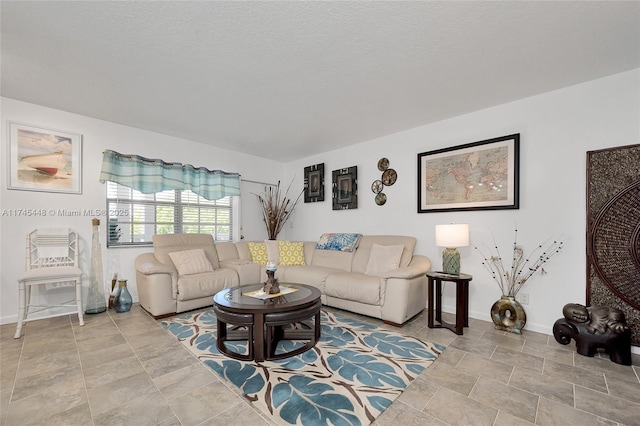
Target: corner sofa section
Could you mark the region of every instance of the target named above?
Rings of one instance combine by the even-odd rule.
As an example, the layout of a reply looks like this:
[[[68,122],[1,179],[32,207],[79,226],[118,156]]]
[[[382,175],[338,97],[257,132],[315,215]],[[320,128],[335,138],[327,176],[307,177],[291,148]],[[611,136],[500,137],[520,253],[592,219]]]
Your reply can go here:
[[[387,323],[400,326],[425,308],[427,297],[427,274],[432,264],[427,257],[413,254],[417,239],[407,236],[362,236],[355,250],[350,252],[318,249],[315,242],[303,242],[304,264],[292,265],[279,264],[276,275],[281,283],[299,283],[315,286],[321,291],[322,304],[381,319]],[[240,285],[260,283],[266,281],[266,267],[253,261],[248,242],[210,244],[204,239],[190,241],[190,237],[178,237],[174,235],[154,236],[154,253],[141,254],[136,261],[137,286],[142,307],[157,317],[211,305],[211,296],[221,289]],[[189,250],[197,247],[204,249],[214,271],[200,274],[190,279],[179,275],[168,254],[172,250]],[[372,252],[379,253],[380,246],[395,246],[402,245],[402,253],[397,267],[383,271],[371,272]],[[192,284],[198,286],[198,290],[188,289]]]

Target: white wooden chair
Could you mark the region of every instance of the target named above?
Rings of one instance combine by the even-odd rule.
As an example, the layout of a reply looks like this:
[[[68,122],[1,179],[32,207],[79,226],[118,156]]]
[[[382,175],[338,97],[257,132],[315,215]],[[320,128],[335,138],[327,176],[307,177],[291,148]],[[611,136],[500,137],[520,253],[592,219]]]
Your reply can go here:
[[[79,245],[78,234],[75,230],[68,228],[52,229],[40,228],[30,232],[27,236],[26,247],[26,271],[18,277],[19,289],[19,304],[17,328],[14,338],[20,338],[23,323],[27,321],[29,315],[49,308],[73,306],[77,309],[77,313],[80,326],[84,325],[82,302],[82,271],[79,267]],[[31,286],[41,285],[48,286],[70,282],[75,284],[75,299],[61,304],[53,304],[47,305],[31,303]],[[51,316],[69,315],[69,311]]]

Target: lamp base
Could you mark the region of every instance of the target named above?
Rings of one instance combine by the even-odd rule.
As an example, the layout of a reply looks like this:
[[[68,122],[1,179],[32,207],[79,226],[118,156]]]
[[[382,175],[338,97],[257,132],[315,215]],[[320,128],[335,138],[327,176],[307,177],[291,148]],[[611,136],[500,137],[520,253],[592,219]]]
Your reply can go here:
[[[449,274],[455,275],[459,275],[460,271],[460,254],[456,248],[446,248],[443,252],[443,272]]]

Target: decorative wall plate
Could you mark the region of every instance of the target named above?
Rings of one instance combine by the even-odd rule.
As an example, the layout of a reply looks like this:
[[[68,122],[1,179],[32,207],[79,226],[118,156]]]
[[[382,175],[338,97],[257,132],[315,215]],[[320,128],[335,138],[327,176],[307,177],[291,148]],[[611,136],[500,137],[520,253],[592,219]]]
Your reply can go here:
[[[395,170],[393,169],[387,169],[382,175],[382,181],[384,185],[389,186],[393,185],[396,182],[397,178],[397,174]]]
[[[381,171],[386,171],[389,165],[389,160],[386,158],[381,158],[378,162],[378,169]]]
[[[381,206],[385,204],[387,200],[387,195],[381,192],[376,195],[375,200],[376,204]]]
[[[376,180],[372,183],[371,188],[372,192],[376,194],[380,193],[383,189],[384,184],[383,183],[381,180]]]

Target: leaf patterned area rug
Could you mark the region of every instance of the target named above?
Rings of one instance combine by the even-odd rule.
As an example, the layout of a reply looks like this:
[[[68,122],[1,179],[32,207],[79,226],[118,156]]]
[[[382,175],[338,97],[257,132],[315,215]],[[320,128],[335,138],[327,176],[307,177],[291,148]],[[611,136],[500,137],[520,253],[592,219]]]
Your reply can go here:
[[[221,354],[216,347],[216,314],[212,310],[161,321],[162,326],[177,337],[179,341],[222,378],[240,388],[244,396],[255,405],[275,424],[322,425],[368,425],[378,417],[403,391],[410,383],[432,363],[445,348],[440,345],[426,342],[355,320],[323,311],[321,313],[321,338],[316,346],[296,356],[279,360],[260,362],[235,360]],[[247,354],[246,341],[228,342],[227,347],[235,352]],[[290,351],[301,342],[280,341],[277,351]]]

